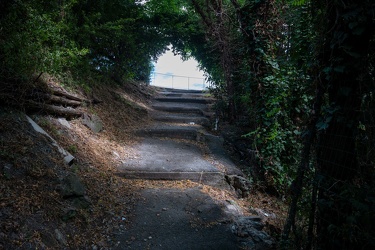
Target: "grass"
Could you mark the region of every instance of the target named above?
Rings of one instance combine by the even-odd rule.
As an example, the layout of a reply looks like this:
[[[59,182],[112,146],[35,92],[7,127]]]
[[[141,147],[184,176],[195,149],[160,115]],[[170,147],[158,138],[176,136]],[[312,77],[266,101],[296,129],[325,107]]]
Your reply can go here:
[[[73,154],[76,154],[78,151],[78,149],[76,145],[71,145],[67,148],[68,152],[69,152]]]

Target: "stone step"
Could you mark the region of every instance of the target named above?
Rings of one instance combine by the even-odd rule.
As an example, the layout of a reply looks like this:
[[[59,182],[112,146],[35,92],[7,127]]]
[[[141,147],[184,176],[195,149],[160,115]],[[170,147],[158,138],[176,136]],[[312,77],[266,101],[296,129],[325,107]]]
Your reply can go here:
[[[203,132],[199,132],[203,129],[202,128],[198,126],[167,126],[157,125],[157,126],[140,130],[136,131],[136,135],[143,137],[160,137],[164,138],[181,139],[185,139],[189,140],[198,141],[204,140],[203,136]]]
[[[137,131],[136,135],[146,138],[164,138],[179,139],[183,139],[206,143],[209,149],[210,153],[218,163],[222,164],[225,170],[225,173],[229,175],[237,175],[242,176],[244,175],[235,165],[225,151],[223,145],[223,140],[221,137],[209,134],[203,128],[199,126],[171,126],[163,125],[165,126],[159,124],[149,128]],[[148,149],[151,151],[154,149]],[[173,143],[173,141],[170,142]]]
[[[192,90],[180,89],[164,88],[160,88],[159,93],[177,93],[194,94],[204,94],[205,92],[201,90]]]
[[[126,178],[137,179],[168,180],[189,180],[206,184],[211,184],[216,185],[221,183],[225,183],[224,173],[220,172],[213,164],[205,159],[203,150],[193,143],[182,141],[164,140],[156,138],[152,138],[146,137],[136,148],[139,155],[127,159],[119,166],[117,174]]]
[[[186,103],[193,103],[208,104],[213,102],[213,99],[203,98],[195,97],[197,98],[187,97],[160,97],[153,99],[160,102],[169,102]]]
[[[179,113],[181,114],[165,113],[160,113],[162,112],[158,113],[151,114],[151,116],[154,120],[164,122],[175,123],[196,124],[208,127],[210,124],[209,119],[203,116],[198,116],[189,114]]]
[[[156,110],[168,112],[173,113],[187,113],[198,114],[203,115],[204,113],[205,108],[199,107],[181,106],[173,106],[165,105],[155,104],[151,106]]]
[[[181,93],[172,93],[166,92],[168,93],[164,94],[165,96],[170,97],[182,97],[183,94]]]
[[[152,172],[130,171],[118,172],[117,174],[118,176],[130,179],[136,179],[159,180],[188,180],[202,184],[213,186],[226,186],[227,184],[225,180],[224,173],[220,172]]]

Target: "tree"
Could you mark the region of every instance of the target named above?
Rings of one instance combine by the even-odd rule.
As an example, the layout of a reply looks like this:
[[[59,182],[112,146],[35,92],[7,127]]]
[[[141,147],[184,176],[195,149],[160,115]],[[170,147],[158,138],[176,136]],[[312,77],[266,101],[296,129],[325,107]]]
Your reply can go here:
[[[195,10],[199,15],[205,28],[207,38],[210,42],[210,46],[214,49],[219,57],[221,69],[225,83],[225,87],[228,98],[228,109],[229,119],[233,122],[236,115],[234,97],[234,86],[233,79],[234,63],[233,52],[235,49],[234,39],[232,34],[234,29],[230,18],[231,14],[230,6],[227,1],[215,1],[217,0],[206,1],[190,0]]]

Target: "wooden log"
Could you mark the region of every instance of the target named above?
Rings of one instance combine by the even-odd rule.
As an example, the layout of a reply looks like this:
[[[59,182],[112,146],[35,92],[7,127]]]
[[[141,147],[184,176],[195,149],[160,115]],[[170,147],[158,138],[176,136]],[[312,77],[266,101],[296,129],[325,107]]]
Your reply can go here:
[[[82,103],[83,102],[71,100],[66,98],[62,96],[58,96],[47,93],[41,92],[37,90],[34,90],[32,94],[28,95],[26,95],[26,99],[34,101],[40,103],[46,103],[51,104],[49,103],[59,104],[65,106],[69,106],[76,107],[81,105]]]
[[[56,95],[44,94],[45,99],[47,102],[48,103],[54,103],[61,104],[63,105],[76,107],[81,105],[82,103],[81,101],[77,101],[68,99],[63,97],[57,96]]]
[[[33,75],[34,81],[34,82],[38,82],[42,84],[48,88],[51,92],[53,94],[59,96],[63,96],[67,98],[72,100],[81,102],[90,103],[90,101],[84,98],[79,97],[72,94],[71,94],[62,87],[60,86],[56,86],[52,83],[50,81],[48,74],[45,74],[46,78],[42,76],[43,72],[42,73]]]
[[[33,101],[28,100],[27,103],[26,107],[33,110],[41,110],[45,112],[50,114],[55,115],[61,116],[69,118],[75,117],[79,117],[83,115],[83,112],[72,108],[66,108],[64,107],[47,104],[40,103]]]
[[[81,102],[90,103],[90,101],[84,98],[81,98],[77,96],[71,94],[64,90],[60,87],[52,86],[54,85],[49,84],[49,87],[53,94],[58,96],[62,96],[72,100]]]

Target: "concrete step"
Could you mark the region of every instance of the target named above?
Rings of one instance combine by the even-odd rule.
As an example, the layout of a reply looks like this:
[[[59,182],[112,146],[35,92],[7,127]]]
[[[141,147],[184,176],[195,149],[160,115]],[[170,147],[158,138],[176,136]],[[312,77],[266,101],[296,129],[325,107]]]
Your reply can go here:
[[[189,140],[198,141],[204,140],[203,136],[202,127],[198,126],[178,126],[156,125],[153,127],[151,127],[144,129],[136,131],[136,135],[143,137],[159,137],[164,138],[181,139],[185,139]]]
[[[130,179],[136,179],[159,180],[188,180],[202,184],[219,187],[223,187],[227,185],[225,180],[224,173],[220,172],[180,172],[182,171],[176,172],[159,172],[125,171],[123,172],[118,172],[117,174],[118,176]]]
[[[124,177],[134,179],[182,180],[189,180],[202,183],[216,185],[225,183],[224,173],[220,172],[216,167],[204,158],[204,152],[196,145],[192,143],[180,141],[166,140],[155,138],[145,138],[136,148],[139,155],[128,159],[120,166],[119,165],[117,174]]]
[[[171,93],[167,92],[163,95],[169,97],[182,97],[183,94],[181,93]]]
[[[155,139],[160,138],[183,139],[206,143],[209,149],[211,156],[219,163],[223,166],[225,170],[225,174],[232,175],[237,175],[242,176],[244,175],[235,165],[230,159],[225,150],[223,146],[223,140],[221,137],[209,134],[200,126],[184,126],[162,125],[158,124],[153,127],[137,131],[136,134],[147,139],[153,138]],[[187,159],[186,165],[189,161]]]
[[[205,92],[201,90],[191,90],[181,89],[165,88],[159,88],[159,93],[175,93],[192,94],[204,94]]]
[[[161,112],[156,112],[150,115],[156,121],[166,122],[173,123],[179,123],[190,124],[192,123],[204,126],[206,126],[206,127],[210,125],[210,121],[206,117],[192,114],[186,114],[182,113],[178,114],[169,113]]]
[[[155,104],[151,106],[156,110],[168,112],[173,113],[185,113],[198,114],[202,115],[204,114],[204,110],[206,110],[206,108],[204,107],[200,107],[196,106],[196,107],[187,106],[179,105],[181,106],[176,105],[172,106],[169,105]]]
[[[213,99],[203,98],[198,98],[200,97],[195,98],[189,97],[184,97],[180,96],[182,97],[160,97],[153,99],[160,102],[169,102],[186,103],[195,103],[208,104],[213,102]]]

